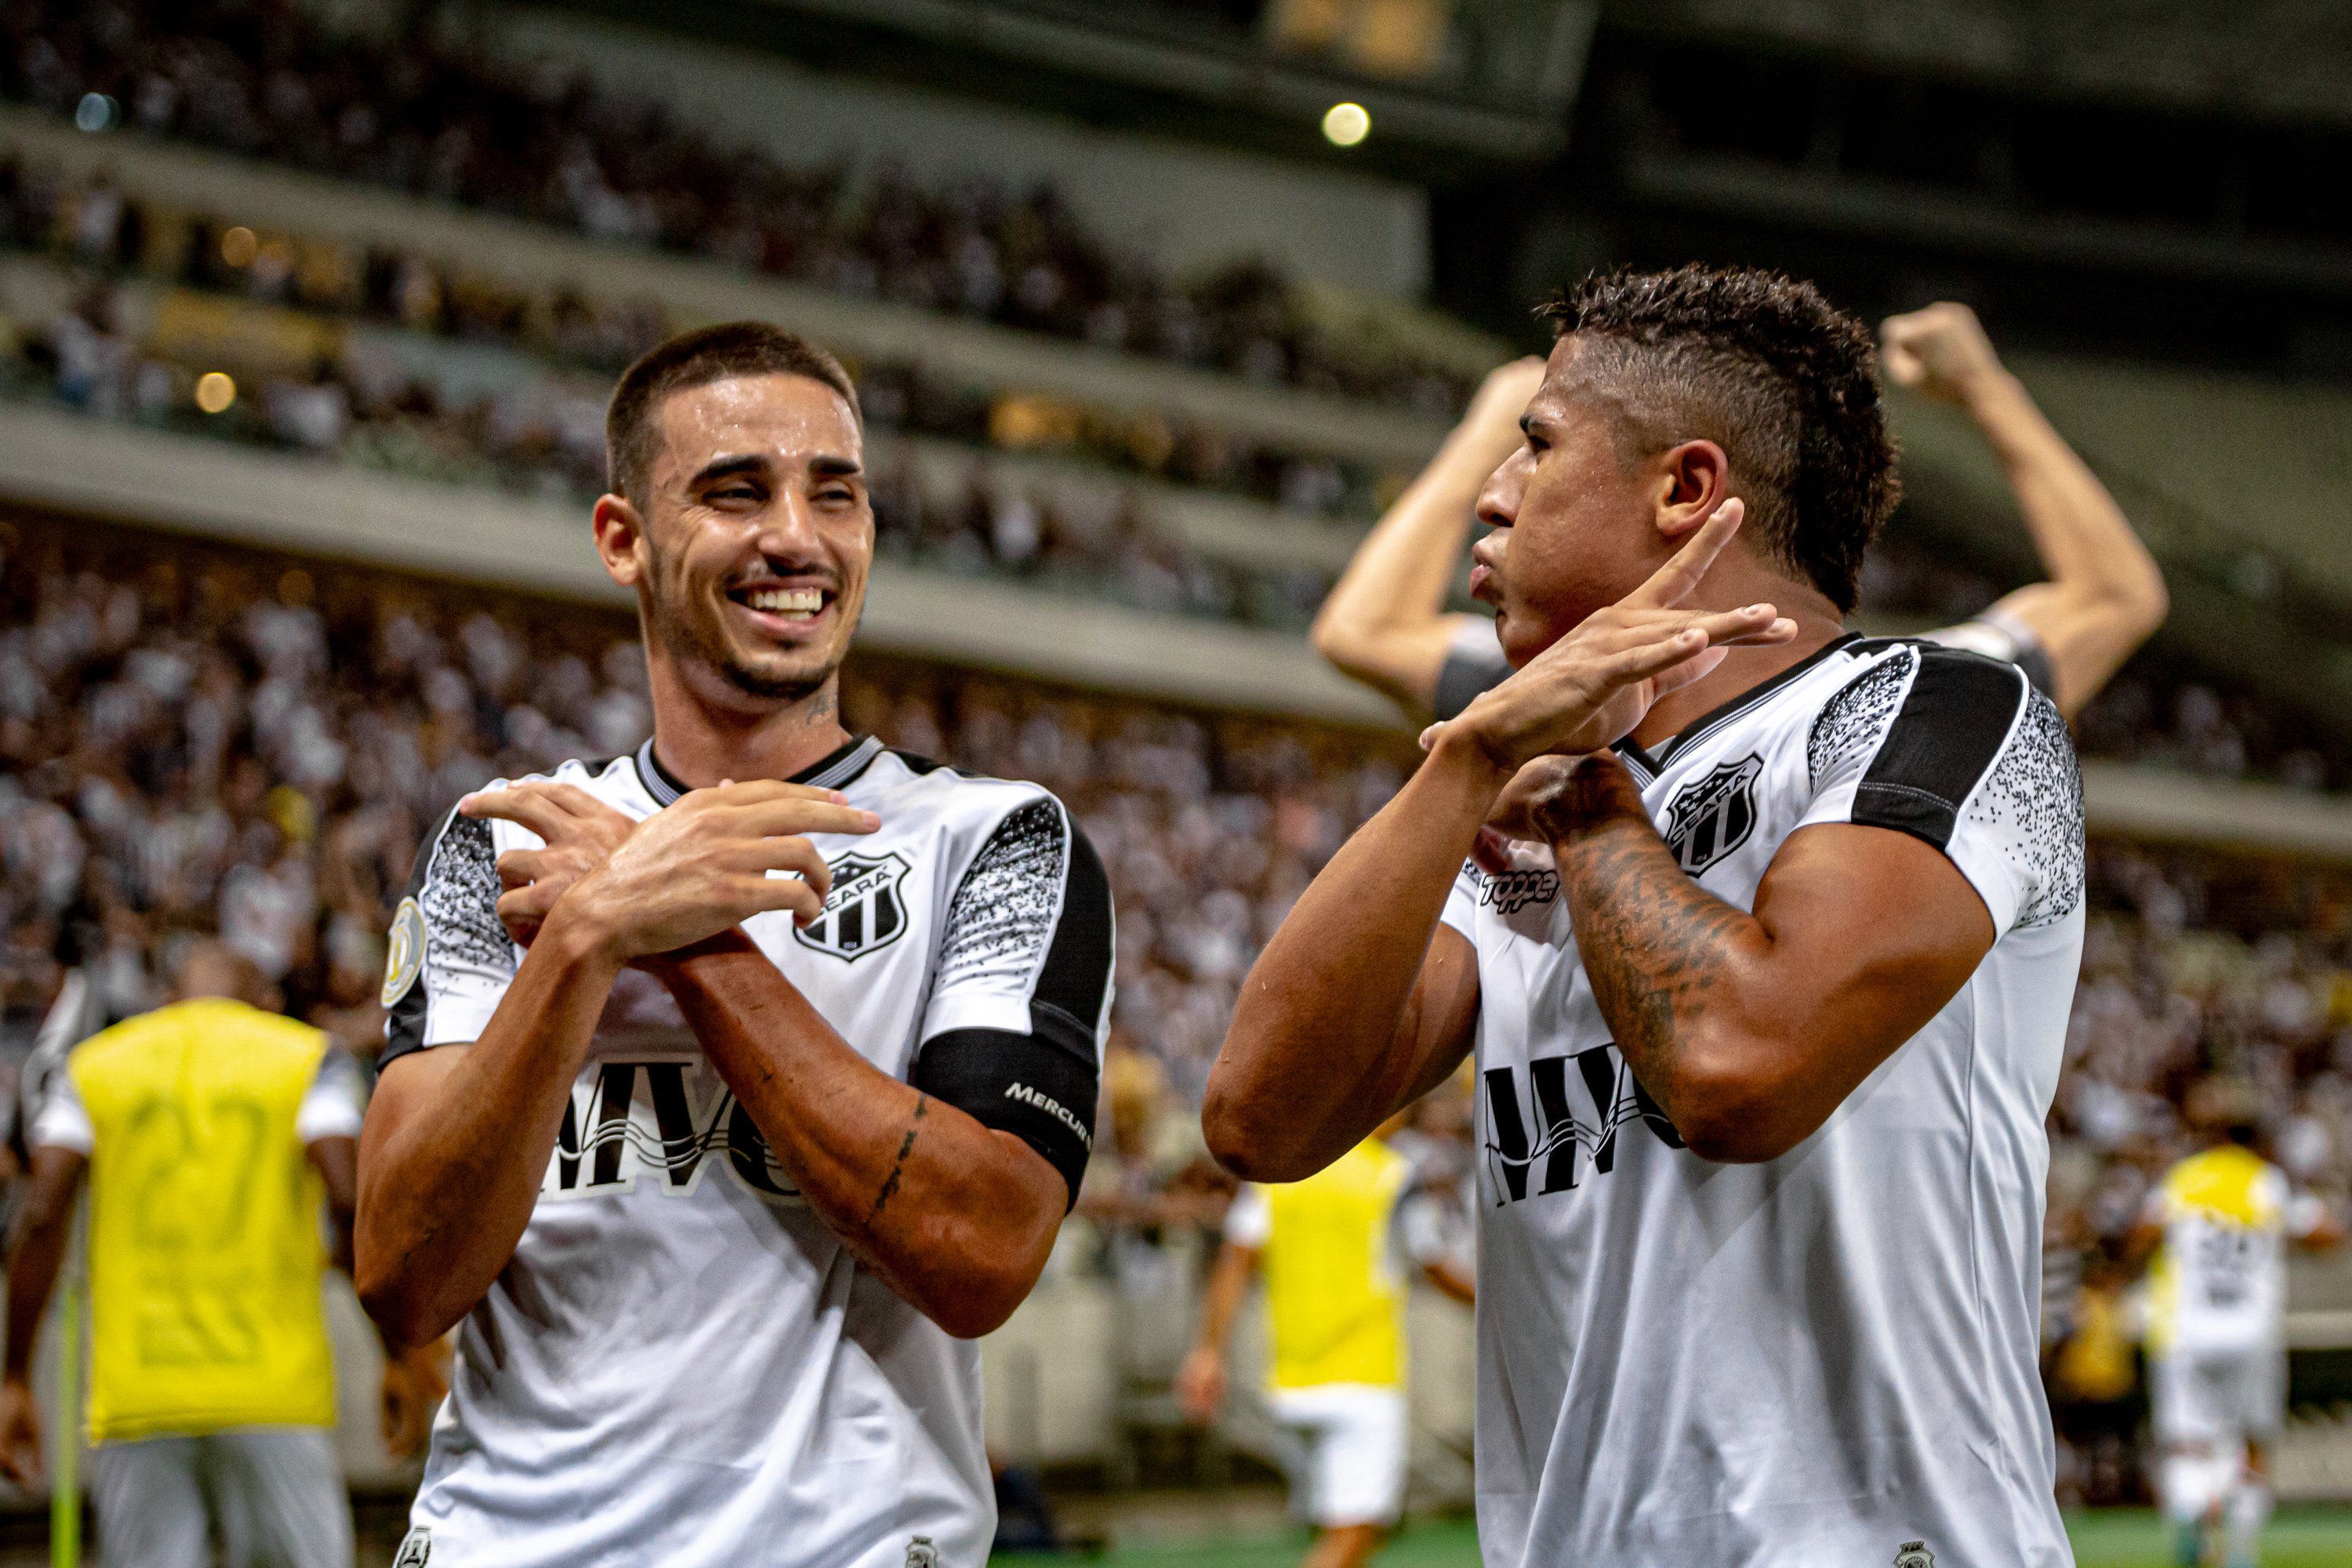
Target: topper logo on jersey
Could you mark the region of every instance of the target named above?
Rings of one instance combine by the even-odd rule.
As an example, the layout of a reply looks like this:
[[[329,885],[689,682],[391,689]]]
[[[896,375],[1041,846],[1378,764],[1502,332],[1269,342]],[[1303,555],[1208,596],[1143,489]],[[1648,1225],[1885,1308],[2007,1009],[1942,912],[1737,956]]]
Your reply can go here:
[[[910,868],[902,857],[891,852],[877,858],[853,854],[827,862],[833,878],[821,914],[807,926],[794,931],[801,943],[849,963],[890,944],[907,931],[909,919],[898,889]]]
[[[1696,876],[1746,842],[1756,824],[1755,784],[1762,770],[1761,757],[1753,753],[1741,761],[1722,764],[1679,790],[1668,808],[1664,839],[1686,874]]]
[[[749,1112],[723,1088],[698,1105],[688,1075],[697,1064],[690,1058],[632,1061],[604,1059],[575,1081],[541,1192],[549,1198],[612,1194],[631,1190],[642,1174],[658,1172],[664,1194],[682,1196],[694,1192],[708,1153],[723,1150],[733,1175],[740,1184],[766,1198],[798,1199]]]
[[[1508,916],[1533,903],[1549,903],[1557,898],[1559,885],[1559,871],[1549,868],[1482,873],[1479,882],[1478,903],[1493,907],[1498,914]]]
[[[1530,1171],[1540,1163],[1543,1175],[1538,1196],[1570,1190],[1580,1184],[1579,1152],[1586,1150],[1596,1175],[1613,1171],[1619,1127],[1638,1121],[1669,1149],[1685,1146],[1667,1117],[1628,1070],[1612,1043],[1568,1056],[1535,1057],[1527,1066],[1533,1090],[1533,1137],[1523,1107],[1517,1068],[1491,1068],[1483,1074],[1488,1106],[1487,1163],[1499,1205],[1527,1198]],[[1571,1062],[1597,1115],[1591,1123],[1580,1121],[1570,1108],[1568,1069]]]

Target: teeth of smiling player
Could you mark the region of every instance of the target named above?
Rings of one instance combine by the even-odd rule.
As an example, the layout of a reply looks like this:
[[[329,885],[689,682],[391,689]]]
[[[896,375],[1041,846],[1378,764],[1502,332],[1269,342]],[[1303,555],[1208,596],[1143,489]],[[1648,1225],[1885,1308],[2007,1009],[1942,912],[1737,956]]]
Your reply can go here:
[[[791,618],[808,618],[823,608],[823,593],[817,589],[780,589],[759,590],[747,596],[750,606],[761,612],[780,615]]]

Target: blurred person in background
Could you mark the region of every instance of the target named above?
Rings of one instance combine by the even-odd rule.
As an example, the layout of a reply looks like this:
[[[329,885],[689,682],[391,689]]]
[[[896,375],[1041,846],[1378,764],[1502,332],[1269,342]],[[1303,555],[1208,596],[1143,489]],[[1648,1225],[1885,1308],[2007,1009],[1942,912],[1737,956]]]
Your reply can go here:
[[[1445,1254],[1443,1222],[1416,1184],[1414,1165],[1391,1142],[1411,1124],[1408,1110],[1325,1169],[1298,1183],[1244,1185],[1224,1219],[1224,1240],[1207,1289],[1198,1340],[1180,1369],[1175,1392],[1188,1420],[1206,1425],[1226,1400],[1231,1332],[1253,1277],[1264,1277],[1271,1354],[1265,1403],[1289,1440],[1294,1510],[1318,1530],[1307,1568],[1354,1568],[1366,1562],[1401,1515],[1407,1468],[1406,1320],[1410,1264],[1442,1292],[1466,1305],[1474,1300],[1474,1283]]]
[[[2284,1422],[2287,1369],[2284,1321],[2287,1284],[2285,1245],[2290,1238],[2314,1247],[2334,1245],[2341,1234],[2319,1198],[2294,1190],[2285,1173],[2261,1155],[2261,1097],[2249,1087],[2214,1079],[2193,1094],[2189,1119],[2205,1129],[2210,1146],[2173,1164],[2152,1193],[2129,1244],[2133,1258],[2152,1257],[2147,1339],[2160,1502],[2175,1531],[2176,1561],[2185,1568],[2205,1563],[2216,1534],[2228,1568],[2253,1568],[2272,1506],[2268,1453]]]
[[[1946,301],[1888,320],[1881,330],[1882,367],[1894,384],[1967,411],[1997,453],[2049,578],[2007,595],[1969,620],[1926,635],[1932,640],[2017,663],[2070,721],[2161,623],[2168,605],[2160,572],[2109,493],[2000,363],[1971,310]],[[1528,357],[1493,371],[1438,455],[1372,529],[1319,612],[1312,632],[1316,647],[1340,670],[1402,702],[1418,714],[1447,721],[1510,673],[1488,616],[1444,610],[1485,479],[1520,444],[1519,418],[1542,377],[1543,361]]]
[[[69,1242],[78,1188],[90,1175],[91,1388],[88,1414],[98,1538],[109,1562],[142,1568],[202,1568],[216,1531],[228,1562],[346,1568],[353,1552],[348,1500],[331,1447],[335,1385],[320,1285],[331,1254],[320,1233],[320,1205],[327,1205],[334,1263],[347,1268],[363,1086],[357,1064],[318,1030],[274,1015],[275,991],[249,958],[219,942],[198,942],[182,960],[171,1004],[94,1035],[70,1050],[31,1116],[32,1192],[18,1212],[8,1267],[5,1382],[0,1384],[0,1470],[28,1487],[40,1480],[42,1426],[30,1387],[35,1337]],[[394,1370],[404,1391],[435,1378],[428,1357]]]
[[[2138,1397],[2140,1378],[2129,1289],[2133,1278],[2113,1250],[2101,1247],[2084,1262],[2079,1286],[2071,1292],[2052,1328],[2056,1336],[2047,1369],[2053,1422],[2066,1456],[2061,1467],[2062,1497],[2070,1505],[2110,1505],[2124,1500],[2132,1472],[2132,1453],[2145,1406]]]

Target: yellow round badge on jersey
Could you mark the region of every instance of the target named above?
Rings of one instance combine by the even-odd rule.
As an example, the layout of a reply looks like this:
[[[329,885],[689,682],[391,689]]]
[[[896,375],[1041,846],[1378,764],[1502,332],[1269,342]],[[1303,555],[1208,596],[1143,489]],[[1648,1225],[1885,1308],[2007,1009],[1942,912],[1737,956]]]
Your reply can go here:
[[[399,904],[388,935],[387,966],[381,994],[381,1005],[389,1009],[409,992],[421,973],[426,945],[426,931],[420,906],[414,897],[406,897]]]

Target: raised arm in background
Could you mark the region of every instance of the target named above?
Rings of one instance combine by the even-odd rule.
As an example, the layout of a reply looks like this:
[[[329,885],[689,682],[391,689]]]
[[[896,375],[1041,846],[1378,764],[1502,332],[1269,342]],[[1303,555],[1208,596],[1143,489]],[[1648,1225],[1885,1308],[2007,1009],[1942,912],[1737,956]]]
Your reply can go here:
[[[1996,602],[1983,618],[2014,623],[2029,632],[2050,661],[2055,703],[2070,720],[2164,620],[2168,600],[2160,572],[2106,489],[2049,423],[2020,382],[2002,366],[1973,313],[1966,306],[1947,302],[1892,318],[1882,328],[1882,366],[1894,383],[1967,411],[1989,440],[2007,475],[2049,579],[2017,590]]]
[[[1529,356],[1492,371],[1441,450],[1370,530],[1318,615],[1310,636],[1318,651],[1346,674],[1389,694],[1424,716],[1433,711],[1445,659],[1466,627],[1493,640],[1486,617],[1444,612],[1445,595],[1462,558],[1479,491],[1490,473],[1520,445],[1519,416],[1544,377],[1544,360]]]

